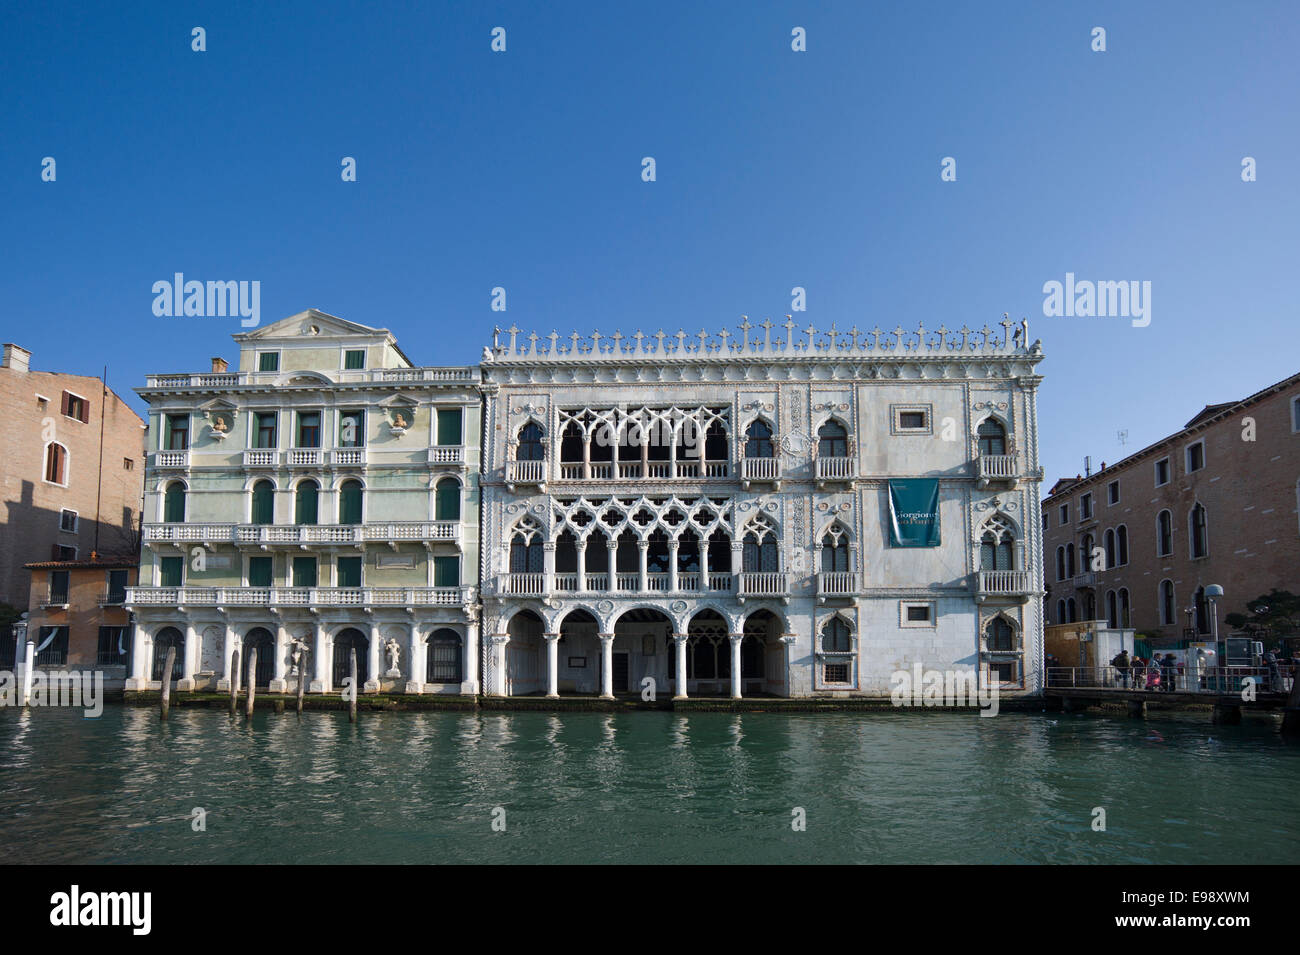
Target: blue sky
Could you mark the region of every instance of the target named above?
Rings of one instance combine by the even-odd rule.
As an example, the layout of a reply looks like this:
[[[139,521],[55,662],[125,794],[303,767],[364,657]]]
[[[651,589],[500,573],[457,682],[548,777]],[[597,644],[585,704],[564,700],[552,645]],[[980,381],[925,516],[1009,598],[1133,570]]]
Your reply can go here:
[[[419,364],[475,362],[495,323],[539,330],[695,331],[786,314],[794,285],[808,289],[804,324],[961,326],[1025,316],[1047,352],[1039,417],[1047,481],[1123,454],[1115,432],[1127,428],[1130,453],[1180,426],[1205,404],[1241,397],[1299,370],[1297,295],[1300,13],[1294,3],[667,3],[223,3],[10,5],[0,37],[0,206],[3,210],[0,335],[34,351],[34,367],[96,375],[107,362],[111,386],[127,394],[149,373],[206,369],[209,355],[232,357],[237,318],[155,318],[151,285],[179,271],[191,278],[260,280],[263,325],[309,306],[392,331]],[[1136,329],[1124,318],[1044,318],[1042,285],[1069,272],[1086,279],[1151,281],[1151,326]],[[340,181],[341,157],[356,157],[358,182]],[[492,287],[507,289],[508,312],[489,311]],[[792,27],[807,29],[807,53],[790,51]],[[957,182],[940,182],[942,157],[957,159]],[[1241,182],[1242,157],[1257,159],[1258,182]],[[656,157],[657,182],[641,181],[641,157]],[[494,26],[507,29],[507,53],[490,52]],[[42,157],[57,159],[57,182],[40,181]],[[207,52],[191,51],[191,27],[207,29]],[[1092,27],[1107,29],[1107,52],[1091,51]]]

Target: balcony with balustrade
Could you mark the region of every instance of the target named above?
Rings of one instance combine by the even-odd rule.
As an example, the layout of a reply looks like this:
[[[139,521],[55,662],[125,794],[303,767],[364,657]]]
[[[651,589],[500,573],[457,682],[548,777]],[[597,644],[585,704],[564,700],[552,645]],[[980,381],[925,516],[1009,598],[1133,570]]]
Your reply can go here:
[[[764,483],[772,485],[779,489],[782,473],[780,457],[743,457],[741,461],[741,477],[743,486],[747,491],[753,483]]]
[[[570,572],[554,573],[552,589],[546,588],[546,575],[541,572],[514,572],[503,575],[500,592],[514,596],[545,597],[552,593],[634,594],[677,594],[698,595],[706,593],[732,593],[736,576],[730,573],[709,573],[706,580],[699,572],[680,572],[675,575],[664,572],[646,572],[643,576],[639,571],[610,573],[604,572],[590,572],[581,574]]]
[[[850,571],[824,571],[817,574],[816,581],[818,602],[823,603],[830,599],[851,599],[859,594],[858,574]]]
[[[427,459],[429,464],[444,467],[465,467],[465,447],[458,445],[444,445],[442,446],[432,446],[427,449]]]
[[[356,467],[365,467],[367,463],[367,449],[363,447],[342,447],[329,450],[328,460],[330,465],[337,468]]]
[[[560,480],[565,481],[655,480],[680,480],[725,479],[730,476],[730,466],[728,461],[707,461],[684,459],[672,461],[643,460],[621,461],[560,462]]]
[[[815,474],[817,483],[820,487],[830,483],[844,483],[853,481],[857,477],[856,458],[850,457],[832,457],[817,457],[815,464]]]
[[[508,488],[512,491],[518,486],[535,486],[544,490],[547,482],[547,462],[543,460],[511,460],[506,462],[505,477]]]
[[[266,448],[258,448],[254,449],[247,449],[242,452],[242,466],[246,469],[275,469],[280,465],[281,453],[278,449]]]
[[[131,610],[154,607],[213,607],[223,609],[233,607],[301,608],[349,608],[401,607],[408,609],[433,606],[464,607],[471,601],[472,588],[468,586],[444,587],[244,587],[232,588],[208,587],[127,587],[125,606]]]
[[[788,604],[790,593],[787,574],[780,572],[752,572],[746,571],[739,574],[739,584],[737,596],[742,603],[747,599],[778,599]]]
[[[1013,485],[1018,482],[1018,471],[1016,454],[988,454],[980,453],[975,462],[978,486],[984,489],[994,483]]]
[[[348,525],[296,525],[176,523],[152,523],[143,525],[143,538],[146,545],[172,545],[201,544],[208,546],[221,544],[248,545],[266,548],[273,545],[298,546],[316,544],[354,545],[359,547],[369,543],[394,544],[408,542],[462,544],[461,521],[380,522]]]
[[[475,385],[480,379],[477,366],[452,366],[447,367],[347,369],[334,372],[332,376],[338,383],[434,383]],[[175,392],[215,390],[243,386],[271,387],[280,384],[284,371],[270,372],[246,371],[217,373],[147,375],[145,391]]]
[[[149,459],[149,467],[156,470],[184,470],[190,468],[190,450],[166,450],[151,452]]]
[[[1006,598],[1026,598],[1034,593],[1034,586],[1029,572],[1024,570],[980,570],[977,576],[978,598],[982,600],[989,597]]]

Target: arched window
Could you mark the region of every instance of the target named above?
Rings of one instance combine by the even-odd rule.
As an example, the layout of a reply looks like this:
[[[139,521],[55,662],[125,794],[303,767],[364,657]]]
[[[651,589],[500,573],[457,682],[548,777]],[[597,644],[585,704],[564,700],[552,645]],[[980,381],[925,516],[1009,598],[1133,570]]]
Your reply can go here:
[[[1063,598],[1057,601],[1057,623],[1060,624],[1069,622],[1067,618],[1066,604]]]
[[[67,483],[67,449],[59,443],[52,443],[46,446],[45,455],[45,481],[61,485]]]
[[[1117,548],[1118,566],[1124,566],[1129,562],[1128,543],[1128,535],[1126,525],[1121,525],[1116,529]]]
[[[1117,564],[1117,555],[1115,534],[1113,530],[1109,529],[1105,532],[1104,539],[1105,557],[1107,570],[1114,568]]]
[[[1119,608],[1118,619],[1118,625],[1123,628],[1127,628],[1131,627],[1131,613],[1129,591],[1125,588],[1121,588],[1118,593]]]
[[[775,529],[765,517],[760,516],[750,526],[743,543],[743,571],[748,572],[779,572],[777,545]]]
[[[838,421],[831,419],[821,426],[818,432],[818,457],[843,458],[848,457],[847,432],[844,426]]]
[[[1080,557],[1085,572],[1092,570],[1092,560],[1095,543],[1094,535],[1090,534],[1085,534],[1081,542]]]
[[[1066,547],[1067,578],[1073,578],[1076,574],[1075,547],[1073,543],[1069,543]]]
[[[460,484],[453,478],[448,477],[440,480],[436,485],[435,506],[435,519],[441,521],[460,521],[461,515]]]
[[[164,507],[163,522],[168,523],[184,523],[186,519],[186,487],[182,482],[176,481],[167,486],[164,496]]]
[[[428,637],[427,644],[426,682],[440,684],[458,684],[462,681],[461,642],[460,636],[456,631],[446,628],[442,628],[435,631]]]
[[[253,485],[252,496],[251,520],[254,525],[269,525],[274,523],[274,485],[268,480],[259,480]]]
[[[990,621],[986,630],[987,650],[992,651],[1013,651],[1015,647],[1015,638],[1013,629],[1006,619],[998,615]]]
[[[525,518],[517,527],[511,539],[509,558],[509,568],[511,573],[540,573],[544,571],[543,554],[543,545],[540,527],[530,518]]]
[[[1066,579],[1065,549],[1063,546],[1058,546],[1056,554],[1057,566],[1057,581],[1063,581]]]
[[[1206,508],[1198,502],[1194,506],[1189,515],[1189,556],[1193,559],[1205,557],[1208,553],[1207,522]]]
[[[1170,510],[1162,510],[1157,517],[1157,556],[1171,556],[1173,552],[1173,537],[1172,516]]]
[[[1209,601],[1205,593],[1205,589],[1202,585],[1196,591],[1194,597],[1195,621],[1196,630],[1198,634],[1210,634],[1211,627]]]
[[[519,432],[519,442],[516,451],[516,460],[523,461],[540,461],[544,459],[545,454],[543,441],[544,433],[540,425],[535,422],[529,421]]]
[[[179,629],[172,627],[166,627],[155,636],[151,679],[160,682],[164,679],[163,674],[168,648],[174,648],[176,652],[170,676],[172,680],[181,679],[183,674],[184,639]]]
[[[1005,430],[999,421],[993,418],[987,418],[979,426],[977,430],[978,449],[980,455],[1006,455],[1006,443]]]
[[[319,484],[313,479],[301,481],[296,490],[295,513],[295,523],[301,525],[314,525],[318,523],[318,512]]]
[[[774,447],[771,427],[761,418],[751,423],[746,432],[746,440],[744,453],[747,458],[774,458]]]
[[[1167,579],[1161,582],[1159,590],[1160,621],[1161,625],[1170,625],[1176,622],[1174,583]]]
[[[1111,590],[1106,592],[1107,627],[1113,629],[1118,626],[1118,611],[1117,596],[1115,591]]]
[[[362,523],[362,508],[363,490],[361,482],[350,478],[340,486],[339,511],[339,524],[344,525],[357,525]]]
[[[247,679],[247,663],[251,656],[250,651],[256,648],[257,654],[255,665],[254,682],[257,687],[268,687],[273,677],[275,661],[275,639],[267,629],[258,627],[249,631],[244,638],[240,664],[241,670],[241,683]]]
[[[564,463],[581,463],[584,458],[584,436],[582,426],[576,421],[570,421],[562,432],[560,450],[560,460]]]
[[[821,568],[822,572],[848,572],[850,568],[850,543],[846,530],[839,524],[835,522],[829,529],[822,541]]]
[[[839,616],[831,618],[823,628],[822,633],[822,650],[829,653],[852,652],[852,631],[848,624]]]
[[[981,538],[981,569],[985,571],[1010,570],[1015,569],[1015,560],[1014,529],[1008,520],[1001,515],[995,515],[986,522]]]
[[[710,462],[726,462],[730,456],[728,431],[722,420],[715,418],[710,423],[705,431],[704,440],[704,460]]]

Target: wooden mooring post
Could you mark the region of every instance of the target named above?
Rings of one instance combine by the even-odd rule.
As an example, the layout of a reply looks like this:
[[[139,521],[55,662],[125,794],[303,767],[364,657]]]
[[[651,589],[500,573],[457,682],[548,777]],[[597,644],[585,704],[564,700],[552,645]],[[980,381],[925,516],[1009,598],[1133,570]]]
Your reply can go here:
[[[161,688],[160,719],[164,721],[168,718],[170,703],[171,675],[176,655],[175,646],[169,646],[166,656],[164,668],[162,674]]]
[[[239,684],[239,673],[240,652],[237,648],[232,651],[232,655],[230,671],[229,700],[229,713],[232,718],[237,715],[237,703]]]
[[[246,718],[250,720],[253,716],[255,695],[256,669],[257,650],[254,646],[249,653],[247,667],[247,686],[246,709]]]
[[[301,717],[303,709],[308,657],[308,652],[305,648],[300,655],[297,691],[296,700],[296,708],[298,716]]]
[[[350,688],[349,711],[349,721],[355,724],[357,717],[357,699],[358,695],[357,678],[357,665],[356,650],[354,646],[350,652],[350,675],[351,681]]]

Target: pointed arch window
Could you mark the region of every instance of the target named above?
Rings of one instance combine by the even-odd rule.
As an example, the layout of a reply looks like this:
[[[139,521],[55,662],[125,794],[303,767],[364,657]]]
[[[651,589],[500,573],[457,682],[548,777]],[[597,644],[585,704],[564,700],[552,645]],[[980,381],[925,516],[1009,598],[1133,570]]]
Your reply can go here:
[[[540,527],[529,518],[518,525],[511,539],[509,558],[510,573],[540,573],[544,571],[543,556],[543,545]]]
[[[994,515],[985,525],[981,538],[981,569],[987,571],[1015,569],[1015,533],[1014,528],[1007,519],[1000,515]]]
[[[831,526],[822,540],[821,559],[821,571],[826,572],[850,572],[850,542],[847,532],[840,524],[836,523]]]
[[[1162,510],[1157,517],[1157,555],[1162,557],[1171,556],[1173,552],[1173,534],[1172,515],[1169,510]]]
[[[1162,625],[1173,625],[1176,621],[1176,608],[1174,585],[1171,580],[1166,579],[1160,583],[1160,621]]]
[[[516,460],[523,461],[539,461],[544,460],[544,432],[539,424],[530,421],[521,428],[518,437],[518,446],[516,450]]]
[[[744,572],[775,572],[779,571],[778,560],[777,541],[774,527],[765,518],[761,517],[752,523],[744,538],[742,558]]]
[[[751,423],[746,432],[745,454],[746,458],[774,458],[774,445],[772,437],[772,430],[766,421],[759,419]]]
[[[993,418],[987,418],[979,426],[977,430],[977,438],[980,455],[1006,455],[1006,433],[1000,422]]]
[[[986,629],[987,648],[989,651],[1002,652],[1012,651],[1016,650],[1014,630],[1007,620],[999,616],[993,618]]]
[[[852,651],[852,631],[848,624],[839,615],[831,618],[823,628],[822,633],[822,651],[829,653],[847,653]]]
[[[843,458],[848,457],[847,431],[844,426],[838,421],[831,419],[822,425],[818,432],[818,457]]]

